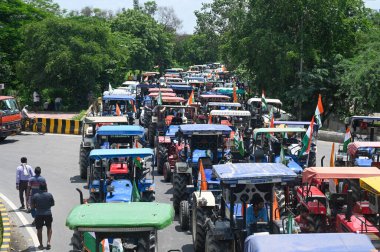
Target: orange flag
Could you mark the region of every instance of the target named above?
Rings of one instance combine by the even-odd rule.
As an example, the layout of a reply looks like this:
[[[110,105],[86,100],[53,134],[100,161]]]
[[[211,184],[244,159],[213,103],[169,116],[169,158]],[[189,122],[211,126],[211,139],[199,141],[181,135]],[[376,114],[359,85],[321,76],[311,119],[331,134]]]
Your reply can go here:
[[[189,105],[193,104],[193,101],[194,91],[193,89],[190,95],[188,100],[187,105]]]
[[[205,173],[203,165],[202,160],[200,160],[199,169],[199,173],[201,174],[200,178],[201,176],[201,180],[200,187],[201,191],[207,190],[207,185]]]
[[[277,196],[276,198],[276,194],[274,191],[273,198],[273,202],[272,213],[274,220],[280,220],[280,210],[278,205]]]
[[[133,100],[131,100],[131,104],[133,108],[134,113],[136,113],[136,107]]]
[[[116,104],[116,115],[119,116],[121,115],[121,112],[118,104]]]
[[[212,124],[212,117],[213,116],[209,115],[208,122],[208,124]]]
[[[238,102],[237,98],[236,87],[236,83],[234,83],[233,88],[233,102]]]
[[[138,145],[138,140],[136,138],[135,143],[135,148],[136,148],[140,147]]]

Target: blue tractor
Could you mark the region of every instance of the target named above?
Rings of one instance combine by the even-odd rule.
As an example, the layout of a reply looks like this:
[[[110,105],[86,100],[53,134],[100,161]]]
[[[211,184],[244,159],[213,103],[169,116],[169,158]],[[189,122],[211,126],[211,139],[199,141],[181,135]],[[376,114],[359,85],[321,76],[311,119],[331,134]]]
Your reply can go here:
[[[147,202],[154,201],[155,197],[154,184],[154,177],[147,178],[147,174],[153,174],[153,167],[152,162],[153,150],[149,148],[136,148],[132,149],[95,149],[90,152],[90,163],[88,181],[88,187],[90,195],[89,202],[122,202],[143,201]]]
[[[227,151],[225,148],[227,139],[230,136],[231,128],[225,125],[207,124],[209,125],[199,124],[189,124],[185,125],[180,125],[177,134],[177,146],[178,154],[173,173],[173,205],[176,212],[179,212],[181,201],[187,201],[193,190],[197,188],[199,168],[202,160],[204,170],[210,170],[212,164],[216,164],[222,161]]]
[[[109,95],[104,95],[102,98],[102,116],[126,116],[128,119],[130,125],[134,125],[134,119],[136,118],[136,114],[137,110],[135,97],[133,96],[128,95],[124,94],[107,94]]]

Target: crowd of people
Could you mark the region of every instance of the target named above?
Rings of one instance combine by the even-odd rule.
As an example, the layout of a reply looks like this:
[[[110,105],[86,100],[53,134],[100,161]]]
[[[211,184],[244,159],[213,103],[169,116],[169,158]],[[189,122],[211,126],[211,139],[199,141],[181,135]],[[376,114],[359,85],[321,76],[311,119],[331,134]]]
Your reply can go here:
[[[47,230],[47,242],[46,249],[51,249],[52,225],[53,220],[51,208],[55,203],[52,194],[47,191],[47,186],[46,179],[41,174],[41,168],[38,166],[33,170],[32,166],[28,165],[26,156],[21,158],[21,163],[16,170],[16,188],[19,192],[19,197],[21,205],[19,209],[24,210],[31,214],[34,220],[31,224],[37,228],[37,235],[39,242],[39,249],[44,249],[42,235],[43,226],[46,226]]]

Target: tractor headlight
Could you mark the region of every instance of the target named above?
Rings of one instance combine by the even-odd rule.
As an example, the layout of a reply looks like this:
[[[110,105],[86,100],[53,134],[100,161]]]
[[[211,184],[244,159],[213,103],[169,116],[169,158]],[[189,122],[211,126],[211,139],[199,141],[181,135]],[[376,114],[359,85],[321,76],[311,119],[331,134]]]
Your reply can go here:
[[[99,188],[91,188],[91,191],[92,193],[99,192]]]

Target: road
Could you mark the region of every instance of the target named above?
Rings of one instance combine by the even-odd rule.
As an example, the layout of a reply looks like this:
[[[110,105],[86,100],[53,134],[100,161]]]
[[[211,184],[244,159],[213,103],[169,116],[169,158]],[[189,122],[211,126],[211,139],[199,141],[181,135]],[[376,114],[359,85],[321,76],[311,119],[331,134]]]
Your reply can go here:
[[[15,169],[19,165],[21,156],[26,156],[29,162],[33,167],[40,166],[42,170],[42,175],[46,178],[49,190],[54,196],[56,203],[52,210],[54,219],[53,226],[52,251],[71,251],[70,240],[72,233],[65,225],[65,219],[72,207],[79,204],[79,197],[74,188],[83,188],[84,182],[78,177],[78,159],[80,140],[80,136],[46,134],[41,136],[34,134],[23,134],[7,138],[4,142],[0,143],[0,192],[7,197],[19,208],[20,204],[15,186]],[[159,232],[159,251],[167,251],[171,249],[177,249],[186,252],[193,251],[192,240],[190,233],[180,231],[177,218],[172,225],[166,229]],[[171,184],[163,182],[160,175],[155,179],[156,185],[156,200],[159,202],[171,203]],[[318,161],[322,155],[326,155],[325,164],[329,164],[331,143],[320,141],[318,143]],[[22,235],[26,237],[25,242],[28,243],[25,247],[30,249],[22,251],[35,251],[32,241],[28,237],[25,226],[16,220],[14,228],[19,229]],[[31,215],[24,212],[20,212],[31,224],[32,220]],[[10,211],[11,219],[18,219],[15,215],[15,211]]]

